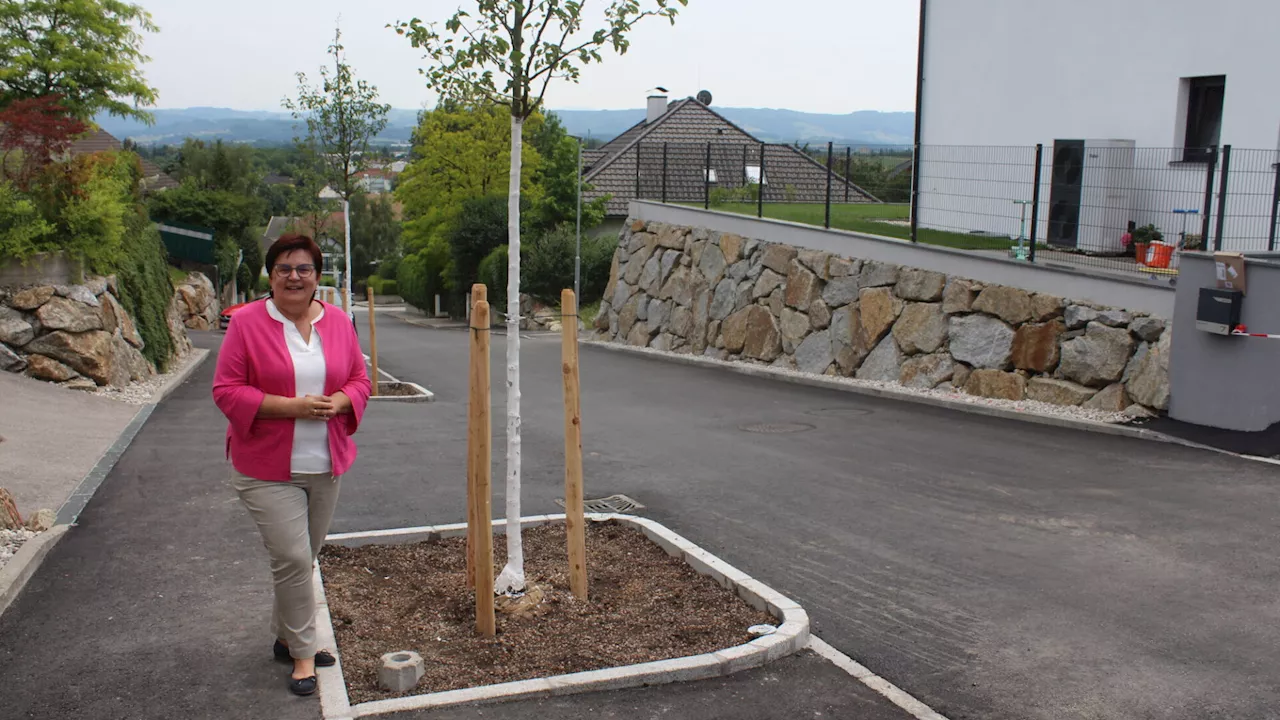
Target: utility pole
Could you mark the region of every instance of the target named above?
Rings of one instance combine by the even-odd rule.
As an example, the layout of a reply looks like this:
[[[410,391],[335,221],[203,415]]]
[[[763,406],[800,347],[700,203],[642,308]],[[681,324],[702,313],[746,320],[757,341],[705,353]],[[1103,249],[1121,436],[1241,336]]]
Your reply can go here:
[[[574,283],[575,304],[574,313],[576,322],[576,316],[580,307],[580,300],[581,294],[580,290],[581,242],[581,214],[582,192],[582,149],[583,143],[582,139],[578,138],[576,205],[576,241]]]

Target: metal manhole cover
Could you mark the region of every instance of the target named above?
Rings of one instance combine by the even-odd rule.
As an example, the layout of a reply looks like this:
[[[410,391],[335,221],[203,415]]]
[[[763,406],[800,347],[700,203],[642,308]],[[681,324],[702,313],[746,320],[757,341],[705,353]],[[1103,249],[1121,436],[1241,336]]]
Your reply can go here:
[[[638,509],[642,509],[646,506],[625,495],[618,494],[602,498],[584,500],[584,511],[592,513],[627,513]],[[558,498],[555,502],[563,508],[565,504],[563,499]]]
[[[741,426],[740,429],[747,432],[766,434],[787,434],[804,432],[816,429],[816,426],[805,423],[760,423]]]

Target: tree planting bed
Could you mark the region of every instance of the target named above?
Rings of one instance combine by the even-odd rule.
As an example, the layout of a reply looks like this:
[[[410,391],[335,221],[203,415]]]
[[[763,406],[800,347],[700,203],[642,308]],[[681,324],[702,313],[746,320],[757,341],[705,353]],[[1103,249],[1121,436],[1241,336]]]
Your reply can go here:
[[[528,594],[523,598],[498,598],[497,637],[484,639],[475,632],[474,594],[466,588],[465,527],[421,528],[333,537],[320,556],[328,613],[321,613],[321,641],[331,626],[339,657],[343,694],[329,689],[336,673],[321,678],[326,717],[353,715],[646,684],[720,675],[756,666],[798,650],[807,642],[808,618],[798,606],[651,521],[623,516],[595,516],[586,532],[590,598],[582,603],[569,590],[564,524],[553,516],[525,520],[524,541]],[[382,690],[376,681],[383,654],[407,650],[420,653],[426,672],[415,688],[402,694]],[[782,626],[774,633],[758,638],[747,630],[754,625]],[[494,542],[498,558],[506,557],[500,534]]]

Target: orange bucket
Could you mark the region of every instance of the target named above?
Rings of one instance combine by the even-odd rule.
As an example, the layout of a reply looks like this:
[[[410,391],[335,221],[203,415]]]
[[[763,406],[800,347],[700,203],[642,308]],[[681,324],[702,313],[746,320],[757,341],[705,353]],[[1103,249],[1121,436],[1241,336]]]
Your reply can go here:
[[[1168,268],[1172,258],[1174,246],[1156,242],[1148,244],[1145,265],[1155,268]]]

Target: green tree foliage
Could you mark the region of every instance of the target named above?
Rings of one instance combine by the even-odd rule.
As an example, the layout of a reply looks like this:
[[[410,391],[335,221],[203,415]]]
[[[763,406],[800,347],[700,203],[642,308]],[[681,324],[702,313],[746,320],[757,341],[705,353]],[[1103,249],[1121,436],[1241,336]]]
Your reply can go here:
[[[151,196],[149,209],[152,217],[158,220],[170,220],[214,229],[219,272],[224,283],[230,283],[238,251],[243,251],[244,270],[237,280],[243,287],[253,287],[253,278],[263,266],[263,254],[255,230],[263,219],[264,203],[260,198],[221,189],[202,189],[192,180],[183,180],[179,187]]]
[[[158,31],[150,15],[141,6],[119,0],[5,0],[0,3],[0,108],[13,101],[58,94],[75,117],[85,121],[100,113],[150,122],[153,116],[139,108],[155,103],[157,91],[148,85],[139,67],[149,60],[142,52],[143,33]]]
[[[400,224],[395,215],[392,197],[388,195],[369,195],[359,192],[351,199],[351,238],[353,275],[357,278],[364,278],[374,274],[375,270],[382,276],[382,264],[385,259],[399,257]],[[394,278],[394,266],[386,277]]]
[[[540,123],[527,125],[526,130],[529,134],[529,144],[534,147],[543,161],[537,172],[537,181],[542,190],[541,198],[535,207],[535,227],[545,230],[551,229],[562,223],[576,220],[578,196],[578,141],[567,134],[558,116],[550,114]],[[607,198],[600,198],[582,205],[582,227],[585,231],[598,225],[604,220]],[[584,185],[584,191],[592,188]]]
[[[401,177],[395,195],[403,205],[406,221],[404,242],[408,252],[415,252],[435,238],[444,236],[461,212],[465,201],[505,191],[508,182],[510,140],[509,115],[496,106],[471,106],[461,103],[446,102],[436,109],[424,112],[414,134],[413,160]],[[522,193],[537,198],[536,172],[542,161],[535,147],[527,144],[523,150]]]
[[[327,50],[333,61],[333,68],[322,67],[320,71],[320,86],[310,86],[305,73],[298,73],[298,98],[285,100],[284,105],[298,119],[305,120],[308,131],[307,142],[316,152],[324,169],[324,178],[337,193],[348,200],[354,193],[354,176],[363,169],[370,141],[386,127],[390,105],[377,103],[378,95],[377,87],[355,78],[353,69],[345,61],[340,28],[336,28],[333,42]]]
[[[448,286],[460,294],[465,293],[476,280],[478,267],[481,261],[497,247],[504,244],[508,230],[508,218],[507,199],[506,195],[491,195],[465,201],[456,224],[448,236],[451,258],[449,269],[451,280]]]

